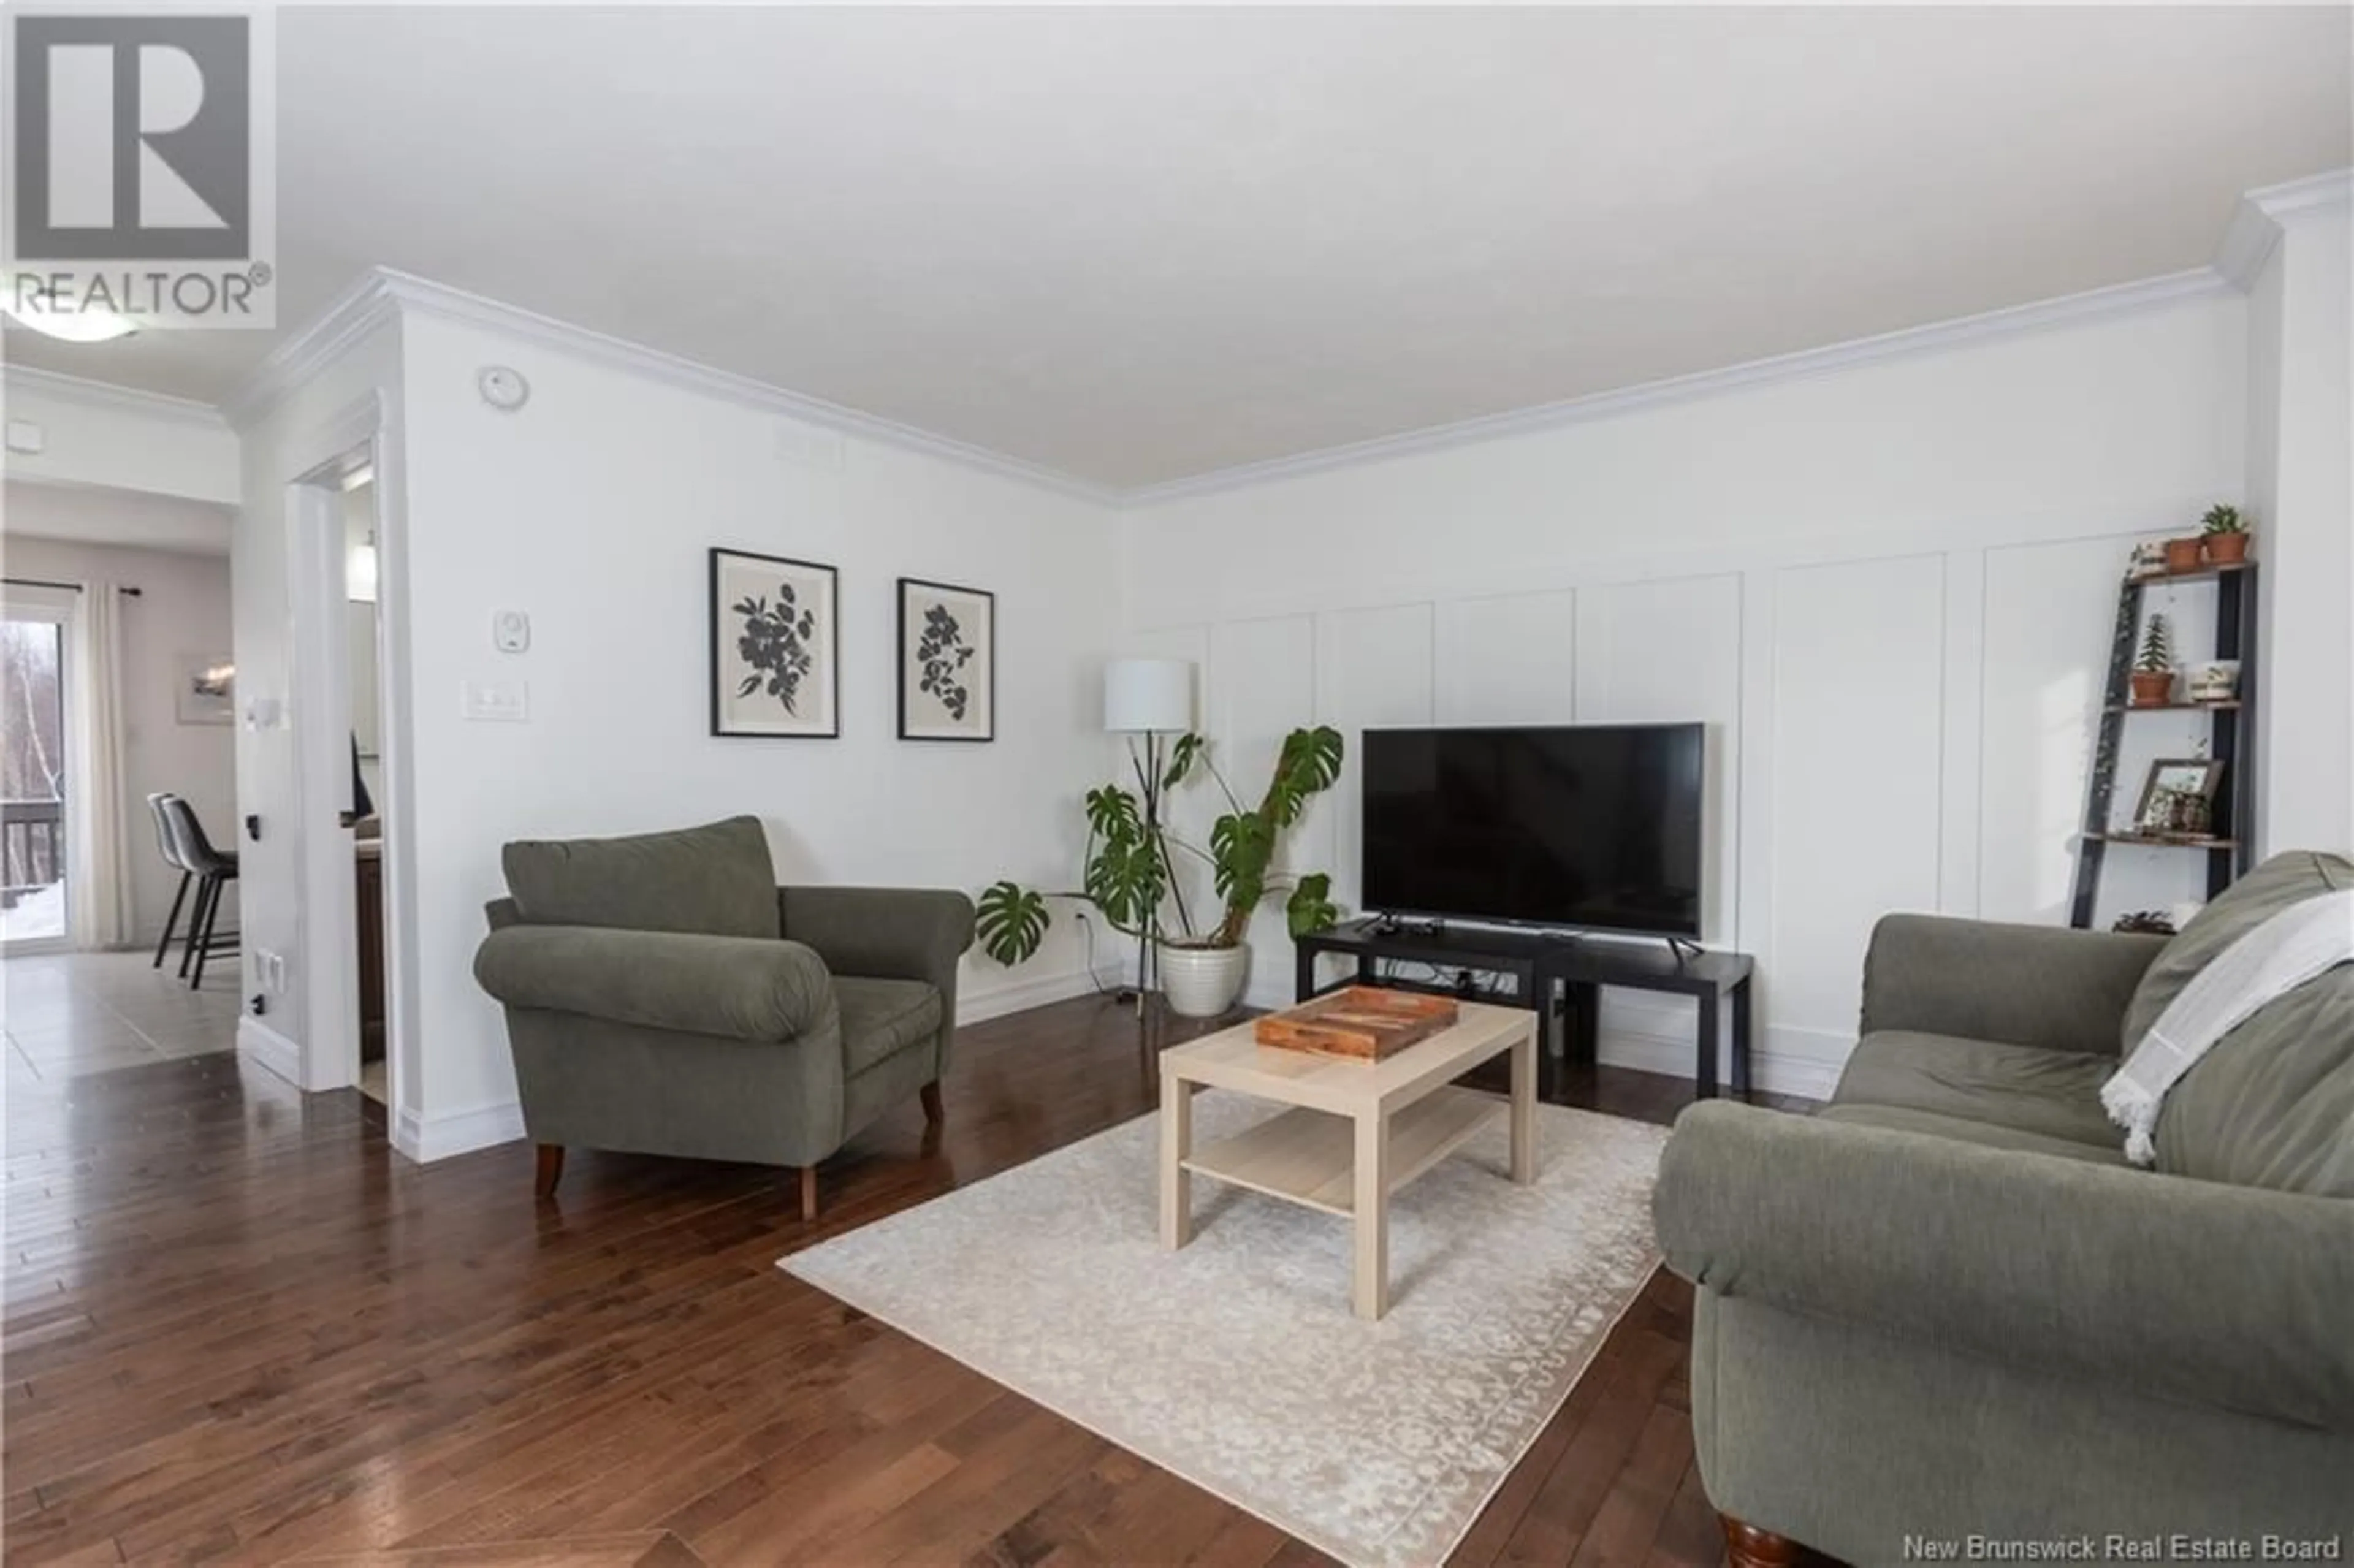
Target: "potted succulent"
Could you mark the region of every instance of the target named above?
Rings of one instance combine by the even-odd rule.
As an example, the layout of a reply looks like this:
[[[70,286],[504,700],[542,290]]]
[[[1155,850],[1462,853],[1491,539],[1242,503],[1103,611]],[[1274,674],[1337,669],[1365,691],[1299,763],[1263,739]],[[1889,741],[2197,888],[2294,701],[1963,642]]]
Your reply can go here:
[[[2131,675],[2132,705],[2138,706],[2163,705],[2170,700],[2174,677],[2170,629],[2163,612],[2151,614]]]
[[[2227,504],[2219,504],[2208,510],[2202,520],[2201,543],[2206,561],[2212,565],[2232,565],[2245,561],[2248,544],[2248,533],[2245,523],[2238,510]]]
[[[982,892],[976,930],[981,948],[1002,964],[1016,965],[1035,954],[1051,923],[1048,897],[1076,898],[1093,906],[1113,929],[1153,942],[1169,1007],[1184,1017],[1216,1017],[1233,1009],[1247,977],[1249,950],[1244,940],[1251,916],[1268,896],[1283,892],[1288,925],[1294,936],[1323,928],[1337,919],[1327,873],[1284,877],[1270,871],[1275,850],[1311,800],[1337,779],[1342,755],[1342,736],[1331,726],[1294,729],[1281,745],[1267,790],[1255,806],[1245,805],[1213,763],[1204,736],[1186,734],[1173,747],[1157,791],[1173,789],[1199,777],[1214,781],[1230,809],[1214,821],[1206,849],[1185,842],[1148,821],[1136,794],[1119,785],[1101,785],[1085,797],[1089,831],[1079,890],[1045,893],[1002,880]],[[1208,865],[1220,904],[1214,926],[1197,927],[1172,868],[1172,846]],[[1162,921],[1164,906],[1175,913],[1173,930]]]

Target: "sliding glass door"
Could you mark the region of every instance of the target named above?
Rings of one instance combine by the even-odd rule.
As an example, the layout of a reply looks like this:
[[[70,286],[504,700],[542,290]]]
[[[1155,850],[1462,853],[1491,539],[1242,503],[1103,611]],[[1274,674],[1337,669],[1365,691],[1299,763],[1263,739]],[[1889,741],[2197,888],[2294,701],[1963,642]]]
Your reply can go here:
[[[10,590],[0,623],[0,944],[12,952],[66,947],[69,928],[67,885],[68,807],[66,688],[70,604],[47,604]]]

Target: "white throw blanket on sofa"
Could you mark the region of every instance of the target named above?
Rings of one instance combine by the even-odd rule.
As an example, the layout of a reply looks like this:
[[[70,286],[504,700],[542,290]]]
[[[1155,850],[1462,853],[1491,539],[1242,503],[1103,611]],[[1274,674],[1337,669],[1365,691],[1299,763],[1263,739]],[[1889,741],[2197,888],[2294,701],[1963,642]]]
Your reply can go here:
[[[2155,1162],[2154,1129],[2166,1093],[2224,1035],[2271,1001],[2339,963],[2354,960],[2354,890],[2308,898],[2273,916],[2217,956],[2184,987],[2101,1091],[2102,1103],[2113,1120],[2127,1130],[2126,1157],[2137,1166]]]

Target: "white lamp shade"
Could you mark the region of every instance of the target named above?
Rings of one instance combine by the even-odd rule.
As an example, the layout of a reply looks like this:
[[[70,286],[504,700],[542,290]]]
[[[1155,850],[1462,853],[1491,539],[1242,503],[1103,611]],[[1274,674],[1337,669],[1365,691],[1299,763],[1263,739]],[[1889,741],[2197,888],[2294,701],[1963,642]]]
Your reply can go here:
[[[1193,666],[1189,661],[1161,659],[1121,659],[1108,664],[1105,676],[1104,728],[1114,733],[1182,733],[1193,729]]]

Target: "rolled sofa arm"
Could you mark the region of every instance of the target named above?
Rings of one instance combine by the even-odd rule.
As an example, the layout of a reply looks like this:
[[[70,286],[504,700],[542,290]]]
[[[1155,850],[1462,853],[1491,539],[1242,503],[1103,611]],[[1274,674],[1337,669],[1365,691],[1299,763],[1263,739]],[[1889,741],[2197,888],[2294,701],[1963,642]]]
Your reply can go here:
[[[2339,1433],[2354,1433],[2354,1210],[2347,1200],[2237,1187],[1711,1101],[1686,1110],[1667,1144],[1653,1202],[1658,1233],[1670,1268],[1705,1289],[2154,1396],[2217,1406]]]
[[[575,1013],[628,1024],[750,1041],[784,1040],[816,1032],[838,1020],[837,1002],[827,966],[810,947],[793,941],[565,926],[513,925],[494,931],[478,948],[473,972],[486,991],[506,1005]]]
[[[2118,1054],[2124,1013],[2143,974],[2168,939],[2160,935],[2111,933],[1917,915],[1884,916],[1874,928],[1865,961],[1861,1032],[1910,1031],[2099,1054]]]

